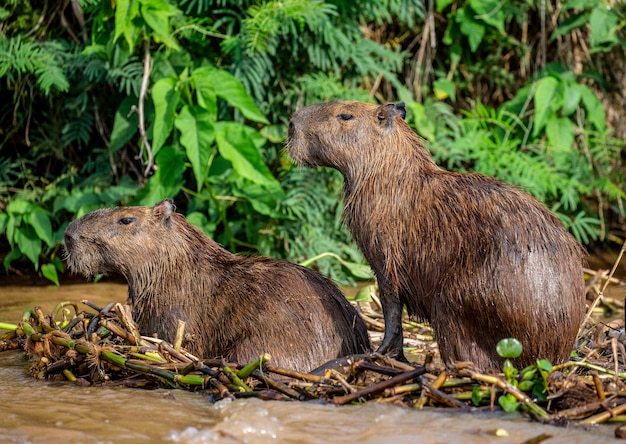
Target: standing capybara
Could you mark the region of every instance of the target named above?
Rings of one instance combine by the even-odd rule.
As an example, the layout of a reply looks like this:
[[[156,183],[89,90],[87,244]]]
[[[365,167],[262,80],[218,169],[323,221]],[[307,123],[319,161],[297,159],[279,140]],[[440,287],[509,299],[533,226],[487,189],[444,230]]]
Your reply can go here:
[[[65,232],[66,260],[71,270],[89,276],[101,273],[118,273],[125,277],[129,286],[129,297],[136,315],[136,321],[142,334],[155,334],[168,341],[173,341],[179,319],[186,322],[185,332],[193,337],[187,348],[199,357],[222,357],[229,361],[248,362],[265,352],[271,354],[273,364],[302,371],[308,371],[336,357],[367,352],[370,348],[368,336],[364,322],[336,286],[317,272],[285,261],[259,257],[246,257],[233,254],[221,247],[176,212],[172,200],[165,200],[152,207],[122,207],[98,210],[72,222]]]
[[[514,363],[518,365],[533,364],[538,357],[560,362],[567,360],[572,350],[585,308],[583,269],[584,251],[553,214],[535,199],[515,187],[483,175],[443,171],[435,164],[422,141],[403,120],[406,113],[403,103],[378,106],[354,101],[310,105],[295,113],[289,124],[287,148],[293,160],[303,165],[333,167],[344,175],[344,219],[358,245],[371,265],[378,281],[385,322],[385,335],[378,352],[403,358],[401,317],[404,304],[411,316],[430,321],[444,362],[472,361],[481,369],[501,368],[502,360],[496,352],[497,341],[513,336],[522,342],[524,352]]]

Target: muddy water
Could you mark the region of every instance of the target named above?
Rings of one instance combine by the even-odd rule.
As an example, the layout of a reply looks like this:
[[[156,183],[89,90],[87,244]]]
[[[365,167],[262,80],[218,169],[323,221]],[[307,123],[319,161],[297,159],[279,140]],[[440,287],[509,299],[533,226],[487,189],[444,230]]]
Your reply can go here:
[[[160,442],[193,443],[217,442],[224,443],[354,443],[521,443],[544,434],[552,436],[542,442],[553,444],[597,443],[624,442],[613,438],[613,426],[594,427],[586,430],[579,427],[562,428],[537,424],[524,419],[484,414],[456,414],[449,410],[414,410],[385,405],[346,406],[340,407],[300,402],[275,402],[252,400],[222,401],[213,405],[201,394],[181,391],[128,389],[124,388],[77,387],[69,383],[32,380],[27,373],[28,365],[21,352],[2,352],[0,356],[0,443],[127,443]],[[99,283],[56,287],[0,287],[0,321],[16,323],[24,309],[39,305],[48,313],[59,301],[88,299],[102,305],[112,301],[125,301],[126,285]],[[497,437],[494,432],[499,429],[505,431],[509,437]]]

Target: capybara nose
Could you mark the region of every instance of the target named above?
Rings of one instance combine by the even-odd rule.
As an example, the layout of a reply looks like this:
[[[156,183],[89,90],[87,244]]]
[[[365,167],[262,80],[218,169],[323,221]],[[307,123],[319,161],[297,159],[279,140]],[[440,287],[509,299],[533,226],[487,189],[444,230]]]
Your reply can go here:
[[[294,125],[293,121],[290,121],[288,125],[288,136],[292,136],[293,133],[295,129],[295,125]]]

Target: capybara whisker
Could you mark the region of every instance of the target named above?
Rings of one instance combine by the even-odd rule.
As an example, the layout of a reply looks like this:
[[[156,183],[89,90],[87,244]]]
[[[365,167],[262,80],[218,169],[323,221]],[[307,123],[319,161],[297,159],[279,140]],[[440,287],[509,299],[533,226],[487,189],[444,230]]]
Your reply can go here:
[[[483,175],[445,171],[437,166],[421,140],[404,120],[406,112],[404,103],[391,103],[380,106],[357,102],[335,102],[308,106],[295,113],[289,123],[287,149],[291,157],[300,165],[332,167],[344,175],[344,220],[374,271],[378,282],[385,323],[384,339],[377,352],[404,359],[401,317],[404,305],[412,317],[431,322],[444,362],[472,361],[481,369],[500,369],[503,360],[497,355],[496,344],[503,338],[514,337],[521,341],[525,351],[514,363],[519,366],[533,364],[538,357],[560,362],[568,360],[585,308],[583,269],[584,250],[545,206],[516,187]]]
[[[305,372],[337,357],[368,352],[370,348],[368,334],[363,320],[334,284],[317,272],[285,261],[268,258],[236,255],[224,249],[177,213],[171,200],[165,200],[152,207],[121,207],[98,210],[72,222],[65,232],[65,258],[70,269],[84,275],[119,273],[129,282],[129,296],[140,332],[144,335],[157,334],[159,338],[173,342],[179,320],[186,322],[186,332],[191,341],[186,345],[189,351],[199,357],[215,358],[220,357],[232,362],[250,362],[265,352],[271,354],[273,365]]]

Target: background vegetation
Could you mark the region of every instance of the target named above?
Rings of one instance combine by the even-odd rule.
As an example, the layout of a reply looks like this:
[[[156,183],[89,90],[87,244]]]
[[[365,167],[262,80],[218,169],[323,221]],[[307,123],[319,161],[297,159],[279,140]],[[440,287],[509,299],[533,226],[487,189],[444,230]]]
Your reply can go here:
[[[438,163],[449,169],[479,171],[522,186],[552,209],[583,244],[624,238],[624,111],[626,6],[622,2],[582,0],[500,0],[244,1],[220,0],[73,0],[61,3],[43,0],[6,0],[0,10],[0,258],[10,274],[30,267],[56,283],[63,268],[61,257],[62,234],[69,221],[97,208],[122,204],[153,204],[166,197],[173,198],[189,220],[232,251],[250,251],[300,262],[328,251],[352,263],[363,259],[340,223],[340,177],[335,171],[294,168],[283,150],[286,121],[299,106],[334,98],[377,102],[405,100],[410,111],[407,120],[428,143]],[[342,283],[354,278],[341,262],[325,257],[316,266]]]

